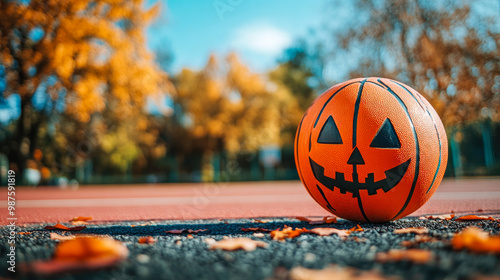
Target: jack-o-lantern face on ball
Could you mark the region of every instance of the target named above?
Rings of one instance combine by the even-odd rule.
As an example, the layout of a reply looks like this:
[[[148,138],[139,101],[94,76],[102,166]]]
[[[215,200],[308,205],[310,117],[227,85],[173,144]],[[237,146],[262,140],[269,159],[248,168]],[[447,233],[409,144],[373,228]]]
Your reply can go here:
[[[400,82],[379,78],[368,78],[351,80],[335,86],[319,96],[306,112],[298,128],[295,143],[295,159],[299,175],[310,195],[323,207],[337,216],[356,221],[383,222],[401,218],[413,212],[423,205],[433,194],[442,180],[447,162],[447,139],[443,125],[434,109],[418,92]]]

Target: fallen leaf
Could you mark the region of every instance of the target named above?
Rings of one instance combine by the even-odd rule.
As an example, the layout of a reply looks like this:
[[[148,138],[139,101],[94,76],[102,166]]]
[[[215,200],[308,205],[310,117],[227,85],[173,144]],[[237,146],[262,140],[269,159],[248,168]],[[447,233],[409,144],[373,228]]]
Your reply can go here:
[[[156,238],[155,240],[152,236],[148,236],[146,237],[142,237],[138,239],[138,243],[141,244],[152,244],[156,242]]]
[[[312,229],[307,232],[312,233],[322,236],[328,236],[334,234],[338,235],[339,237],[343,238],[349,235],[351,233],[347,230],[343,230],[334,228],[314,228]]]
[[[59,223],[55,224],[57,225],[52,226],[48,226],[44,227],[44,229],[51,230],[60,230],[73,231],[77,231],[81,230],[86,229],[86,226],[85,226],[67,227]]]
[[[476,227],[469,227],[454,236],[451,242],[452,246],[455,250],[468,249],[471,251],[479,253],[500,253],[500,236],[491,236],[486,232]]]
[[[433,220],[450,220],[454,218],[455,216],[455,214],[447,214],[445,215],[433,215],[425,216],[425,218]]]
[[[358,223],[357,226],[350,229],[349,228],[349,232],[357,232],[364,231]]]
[[[75,236],[68,236],[60,235],[56,233],[51,232],[50,235],[50,239],[62,241],[75,239]]]
[[[80,216],[72,218],[69,222],[77,222],[79,221],[86,222],[93,219],[92,217],[87,217]]]
[[[16,234],[20,235],[24,235],[31,234],[34,232],[19,232]]]
[[[396,249],[392,249],[387,252],[380,252],[376,254],[376,261],[382,262],[399,261],[410,261],[416,263],[423,264],[428,262],[432,259],[433,255],[431,251],[419,249],[410,249],[406,250]]]
[[[240,249],[242,249],[246,251],[252,251],[256,249],[257,247],[261,247],[265,248],[269,245],[268,244],[262,241],[256,241],[249,238],[242,237],[238,238],[223,239],[211,245],[210,248],[212,250],[216,249],[220,249],[228,251],[234,251]]]
[[[77,221],[73,222],[70,222],[70,224],[74,226],[79,226],[86,225],[89,223],[82,221]]]
[[[467,216],[462,216],[455,219],[457,221],[465,221],[482,220],[491,220],[495,221],[496,219],[490,216],[485,216],[469,215],[465,215]]]
[[[205,243],[208,243],[206,244],[211,245],[217,242],[214,238],[206,238],[204,239]]]
[[[275,240],[283,240],[287,238],[294,238],[300,235],[301,233],[306,232],[307,232],[307,229],[303,228],[304,229],[296,228],[295,230],[291,227],[286,226],[282,229],[284,230],[278,229],[273,231],[272,230],[270,234],[274,241]]]
[[[408,228],[398,229],[394,230],[394,233],[399,234],[411,233],[420,234],[425,234],[429,233],[429,229],[428,229],[424,227],[419,227],[421,228]]]
[[[128,249],[121,243],[111,238],[100,238],[85,236],[79,236],[74,239],[60,242],[57,246],[52,260],[44,261],[38,261],[31,264],[31,267],[35,273],[42,274],[52,274],[80,270],[87,270],[96,269],[114,266],[128,256]]]
[[[187,237],[189,239],[193,239],[193,235],[192,234],[188,234]]]
[[[272,221],[268,219],[267,219],[253,219],[253,222],[258,223],[268,223]]]
[[[310,219],[306,217],[299,216],[295,218],[300,221],[307,222],[312,225],[327,224],[333,223],[337,223],[337,217],[330,216],[326,216],[321,219],[316,220]]]
[[[273,230],[261,228],[241,228],[242,231],[247,232],[270,232]]]
[[[363,271],[352,268],[347,268],[333,265],[322,269],[310,269],[302,267],[296,267],[292,269],[289,273],[288,277],[277,277],[276,279],[306,280],[328,280],[332,279],[343,280],[377,280],[398,279],[393,277],[387,278],[379,274],[379,272],[373,271]]]
[[[303,222],[309,222],[312,220],[306,217],[301,216],[297,216],[297,217],[294,218],[296,219]]]
[[[197,233],[206,231],[209,229],[200,229],[196,230],[186,229],[181,229],[177,230],[173,230],[165,231],[165,233],[178,234],[187,233],[191,234],[192,233]]]

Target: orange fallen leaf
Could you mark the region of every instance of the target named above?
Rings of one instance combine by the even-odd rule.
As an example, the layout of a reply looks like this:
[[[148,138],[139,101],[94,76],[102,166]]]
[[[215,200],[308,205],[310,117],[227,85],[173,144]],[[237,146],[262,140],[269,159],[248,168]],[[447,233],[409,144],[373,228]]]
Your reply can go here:
[[[79,221],[86,222],[93,219],[94,218],[90,217],[79,216],[77,217],[72,218],[69,222],[77,222]]]
[[[301,216],[297,216],[297,217],[294,218],[296,219],[303,222],[309,222],[312,220],[306,217]]]
[[[86,229],[86,226],[85,226],[67,227],[59,223],[55,224],[57,225],[52,226],[48,226],[44,227],[44,229],[51,230],[60,230],[73,231],[77,231],[81,230]]]
[[[429,233],[429,229],[422,227],[418,228],[408,228],[398,229],[394,230],[394,233],[399,234],[411,233],[420,234],[425,234]]]
[[[34,232],[19,232],[16,234],[20,235],[24,235],[31,234]]]
[[[357,226],[350,229],[349,228],[349,232],[357,232],[364,231],[363,227],[362,229],[361,227],[358,223]]]
[[[270,234],[274,241],[275,240],[283,240],[287,238],[294,238],[298,236],[303,232],[307,232],[307,229],[303,228],[302,229],[298,228],[295,229],[295,230],[291,227],[286,226],[282,229],[284,230],[278,229],[273,231],[272,230]]]
[[[181,229],[177,230],[173,230],[165,231],[165,233],[178,234],[187,233],[191,234],[192,233],[197,233],[206,231],[209,229],[200,229],[196,230],[186,229]]]
[[[51,232],[50,235],[50,239],[62,241],[71,240],[75,239],[75,236],[68,236],[60,235],[56,233]]]
[[[431,251],[419,249],[410,249],[406,250],[396,249],[392,249],[386,252],[380,252],[376,254],[376,260],[380,262],[401,261],[410,261],[416,263],[423,264],[428,262],[432,259],[433,255]]]
[[[462,216],[455,219],[457,221],[465,221],[482,220],[491,220],[495,221],[496,219],[490,216],[485,216],[469,215],[465,215],[467,216]]]
[[[72,240],[63,241],[57,245],[53,259],[48,261],[40,261],[32,263],[31,267],[35,273],[44,274],[51,274],[60,273],[78,270],[88,270],[109,267],[113,266],[125,259],[128,255],[128,249],[121,243],[111,238],[100,238],[85,236],[79,236]]]
[[[142,237],[138,239],[138,243],[141,244],[152,244],[156,242],[156,238],[155,240],[152,236],[148,236],[146,237]]]
[[[271,232],[272,230],[261,228],[241,228],[242,231],[247,232]]]
[[[246,251],[252,251],[256,249],[257,247],[261,247],[265,248],[269,245],[268,244],[262,241],[256,241],[249,238],[241,237],[239,238],[235,238],[223,239],[212,244],[210,247],[211,250],[218,249],[220,249],[228,251],[233,251],[237,250],[242,249]]]
[[[286,279],[301,280],[323,280],[327,279],[348,280],[379,280],[396,279],[398,278],[390,277],[386,278],[375,271],[363,271],[352,268],[341,267],[339,266],[332,265],[323,269],[310,269],[302,267],[296,267],[292,269]],[[281,277],[276,279],[282,279]]]
[[[455,216],[455,214],[447,214],[445,215],[433,215],[425,216],[425,218],[433,220],[450,220],[454,218]]]
[[[272,221],[268,219],[267,219],[253,219],[253,222],[258,223],[268,223]]]
[[[321,219],[317,220],[310,219],[306,217],[299,216],[295,218],[300,221],[307,222],[312,225],[327,224],[333,223],[337,223],[337,217],[330,216],[326,216]]]
[[[73,226],[79,226],[86,225],[89,223],[82,221],[77,221],[73,222],[71,222],[69,223]]]
[[[312,229],[307,232],[312,233],[322,236],[328,236],[334,234],[338,235],[339,237],[343,238],[349,235],[351,233],[347,230],[343,230],[334,228],[314,228]]]
[[[454,236],[451,242],[452,246],[455,250],[468,249],[471,251],[479,253],[500,253],[500,236],[491,236],[486,232],[476,227],[469,227]]]

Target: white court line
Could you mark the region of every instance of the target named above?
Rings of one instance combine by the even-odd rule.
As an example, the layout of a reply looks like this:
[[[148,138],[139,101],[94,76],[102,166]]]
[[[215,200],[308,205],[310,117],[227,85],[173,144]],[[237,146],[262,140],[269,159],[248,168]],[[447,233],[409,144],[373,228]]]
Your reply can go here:
[[[193,205],[214,203],[217,204],[235,204],[233,203],[243,204],[286,202],[292,203],[301,202],[310,202],[314,201],[307,195],[303,194],[293,194],[291,195],[261,195],[217,196],[192,196],[170,197],[152,197],[130,198],[100,198],[78,199],[63,199],[41,200],[20,200],[16,201],[16,206],[20,208],[33,208],[74,207],[105,207],[120,206],[124,207],[131,206],[153,206],[182,205],[189,204]],[[500,205],[500,192],[479,192],[475,193],[467,192],[457,192],[441,193],[443,192],[434,194],[431,200],[469,200],[473,199],[492,200],[497,200]],[[0,207],[7,207],[7,201],[0,201]]]

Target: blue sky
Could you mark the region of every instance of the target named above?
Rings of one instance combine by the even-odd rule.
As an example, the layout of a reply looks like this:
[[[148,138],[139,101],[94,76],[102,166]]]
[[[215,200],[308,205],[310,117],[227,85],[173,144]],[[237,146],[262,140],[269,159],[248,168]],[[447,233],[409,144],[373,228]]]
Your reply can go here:
[[[221,57],[231,51],[235,51],[239,53],[244,62],[256,71],[263,71],[272,68],[284,49],[291,44],[298,38],[306,36],[311,28],[319,29],[326,16],[326,8],[331,5],[330,0],[302,1],[296,0],[277,0],[273,1],[255,0],[210,0],[196,1],[174,0],[163,0],[161,15],[147,31],[148,44],[151,49],[166,48],[170,50],[174,57],[172,69],[175,73],[183,67],[187,67],[199,69],[204,66],[210,53],[214,52]]]

